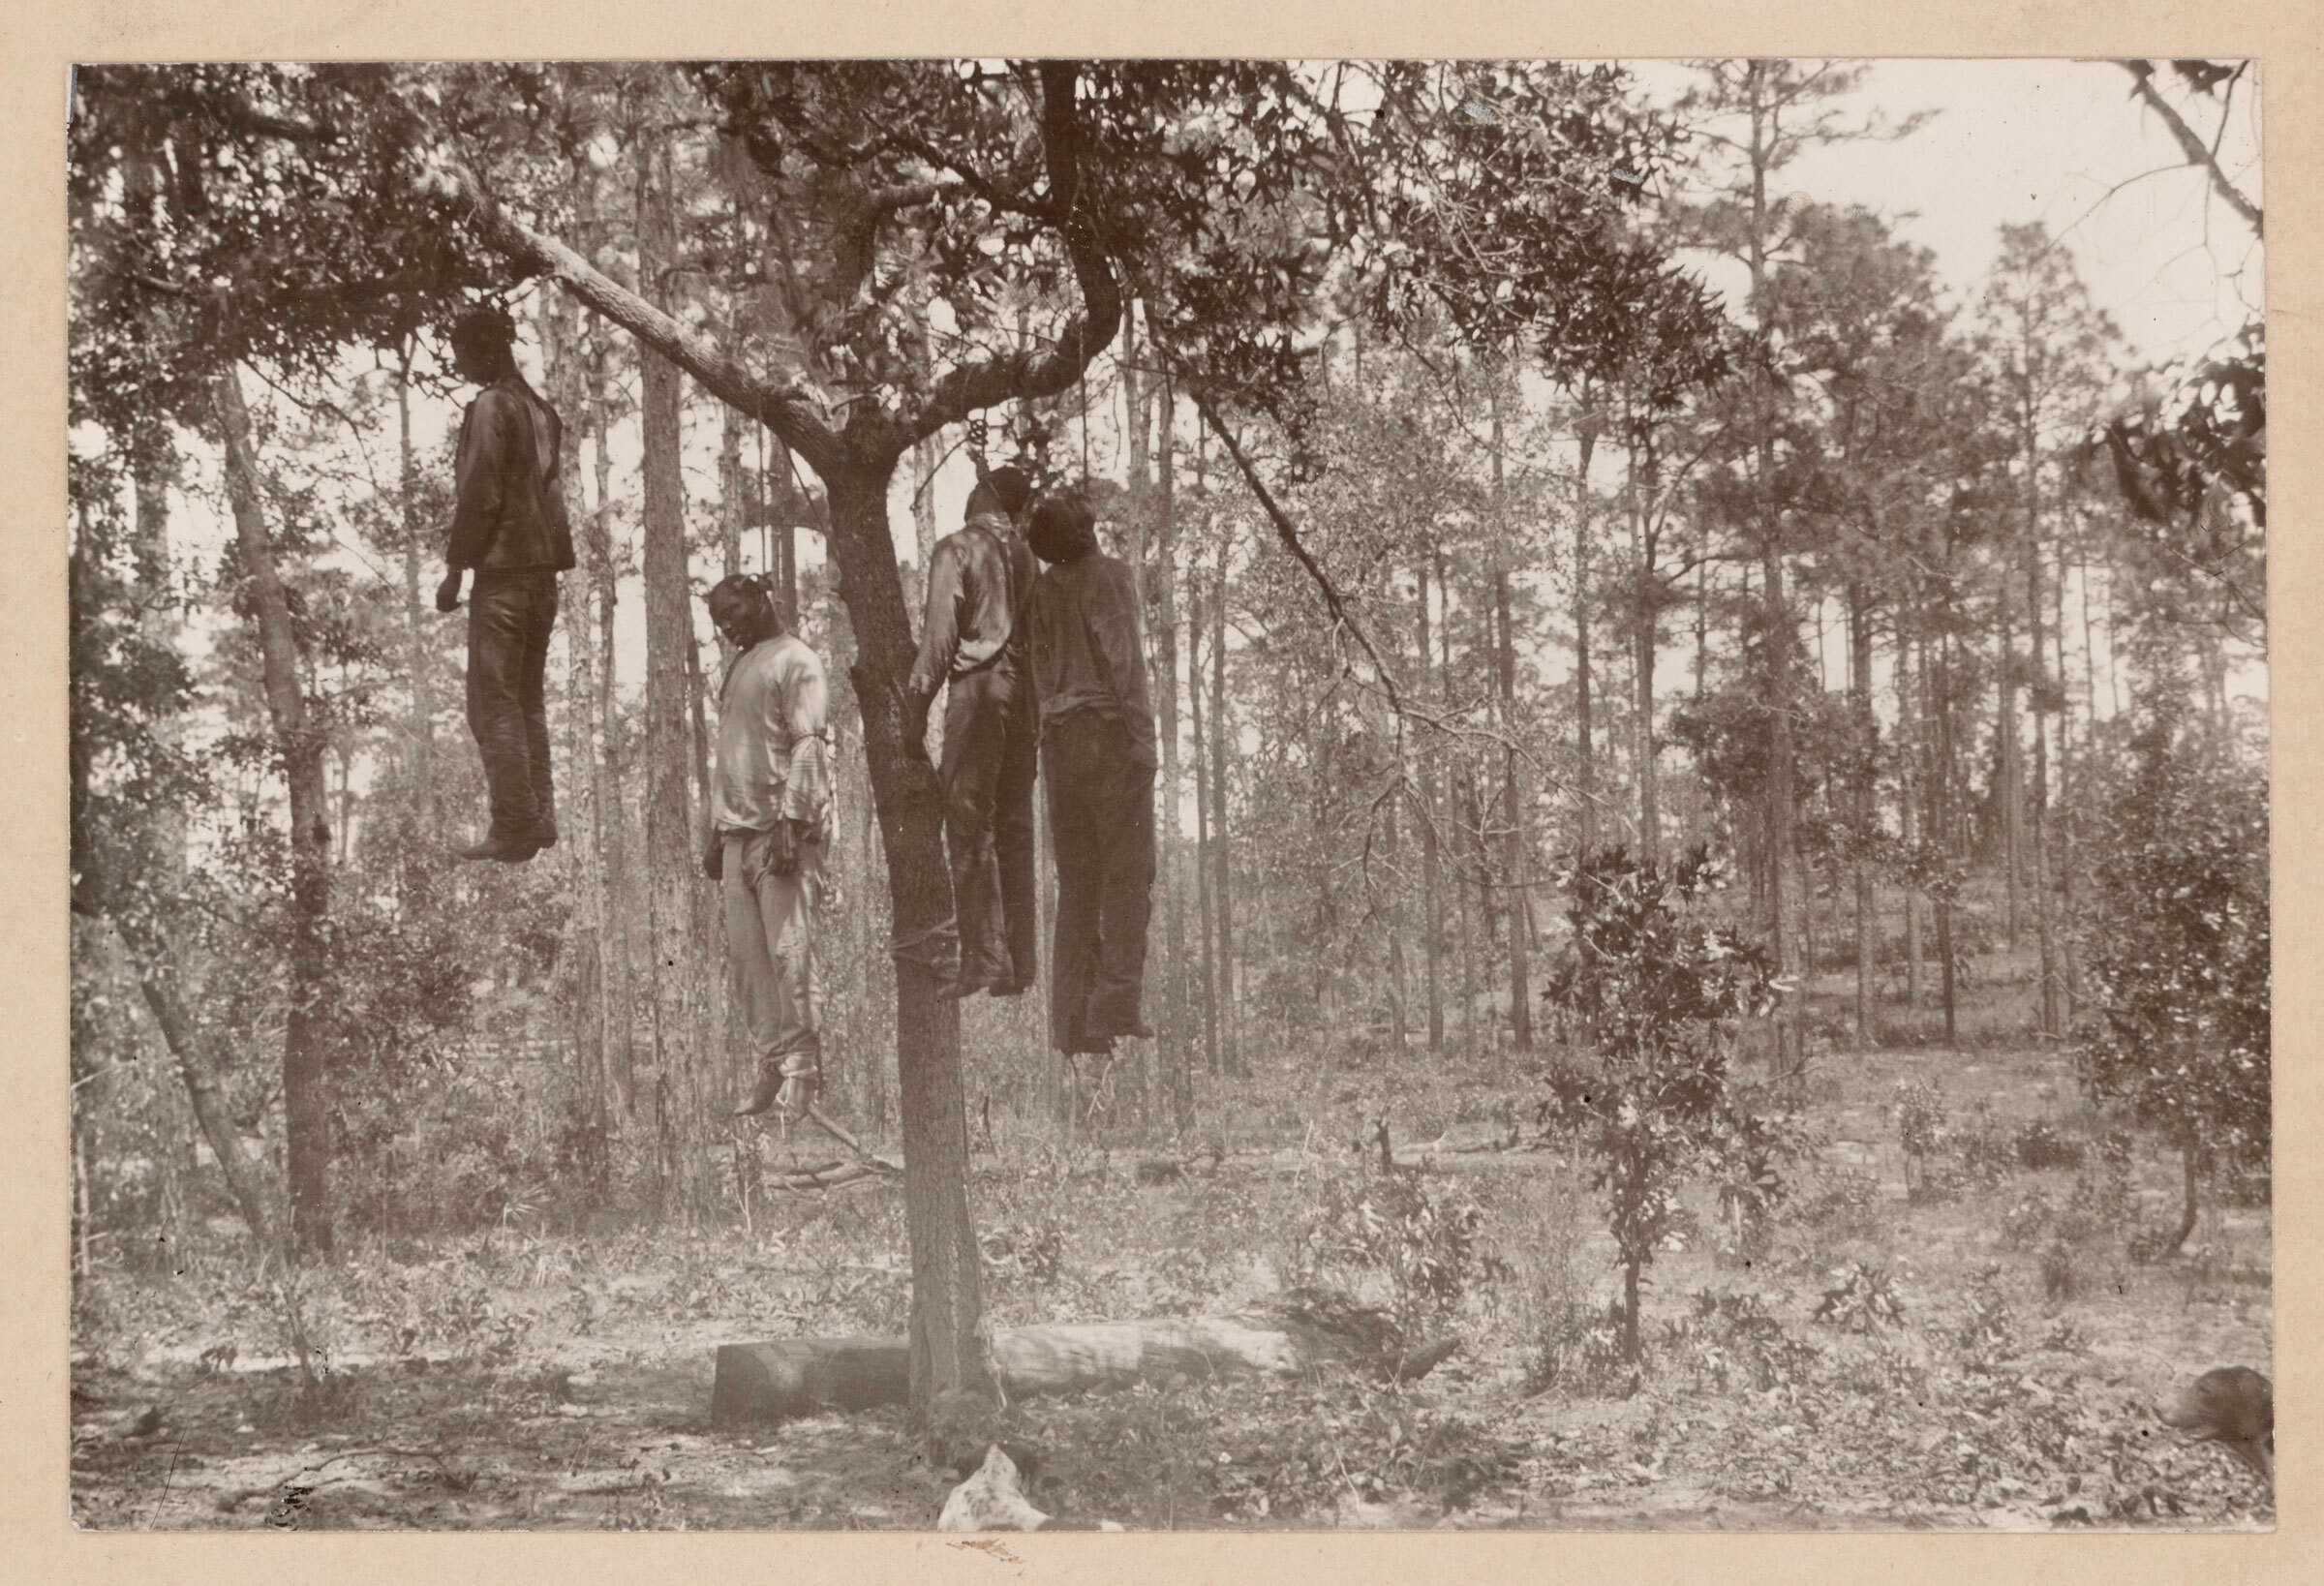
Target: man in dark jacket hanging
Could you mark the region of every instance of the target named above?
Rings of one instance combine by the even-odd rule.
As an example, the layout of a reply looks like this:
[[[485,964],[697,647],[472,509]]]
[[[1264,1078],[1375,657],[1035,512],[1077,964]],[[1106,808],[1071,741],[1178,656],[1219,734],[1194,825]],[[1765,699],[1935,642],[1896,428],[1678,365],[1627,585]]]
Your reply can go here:
[[[464,412],[455,463],[457,500],[436,608],[447,614],[458,607],[463,574],[473,569],[466,685],[468,721],[482,758],[490,798],[490,827],[482,840],[455,851],[463,859],[522,863],[557,841],[544,693],[546,658],[558,606],[557,574],[575,566],[570,529],[557,478],[563,430],[557,414],[527,383],[512,358],[514,324],[502,310],[481,305],[461,316],[449,329],[455,372],[483,387]]]
[[[1029,606],[1033,672],[1039,701],[1043,766],[1057,883],[1053,943],[1051,1024],[1053,1044],[1067,1053],[1106,1052],[1117,1038],[1151,1036],[1140,1015],[1151,888],[1155,872],[1153,800],[1157,758],[1136,587],[1128,565],[1097,550],[1094,514],[1082,496],[1069,494],[1046,498],[1033,511],[1028,536],[1031,550],[1048,566],[1035,583]]]
[[[905,744],[916,750],[923,745],[928,712],[938,689],[949,684],[939,770],[959,942],[959,969],[939,994],[962,998],[985,990],[997,996],[1018,995],[1033,982],[1037,969],[1032,798],[1038,768],[1038,727],[1023,613],[1037,570],[1014,521],[1030,497],[1029,482],[1020,470],[1003,466],[979,482],[969,497],[963,528],[938,541],[931,556],[921,645],[906,689]]]

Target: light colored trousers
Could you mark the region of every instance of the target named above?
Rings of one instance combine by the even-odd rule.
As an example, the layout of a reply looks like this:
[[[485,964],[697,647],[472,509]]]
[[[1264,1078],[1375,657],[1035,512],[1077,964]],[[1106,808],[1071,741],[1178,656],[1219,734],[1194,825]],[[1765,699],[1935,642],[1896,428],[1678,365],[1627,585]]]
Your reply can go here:
[[[721,881],[730,965],[736,993],[744,1008],[754,1054],[764,1060],[800,1056],[820,1062],[821,971],[814,944],[815,914],[822,893],[827,842],[804,840],[795,846],[799,865],[791,875],[778,875],[768,870],[770,839],[766,833],[725,833]]]

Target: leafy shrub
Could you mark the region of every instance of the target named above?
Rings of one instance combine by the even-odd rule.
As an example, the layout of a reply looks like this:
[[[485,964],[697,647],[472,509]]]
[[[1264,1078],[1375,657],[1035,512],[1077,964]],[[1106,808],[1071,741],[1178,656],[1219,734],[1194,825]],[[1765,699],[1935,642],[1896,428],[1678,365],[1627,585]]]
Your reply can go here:
[[[1672,1359],[1683,1361],[1697,1385],[1723,1392],[1738,1383],[1759,1392],[1803,1383],[1819,1358],[1815,1348],[1790,1336],[1760,1296],[1751,1293],[1720,1294],[1705,1290],[1697,1292],[1690,1314],[1665,1325],[1663,1345]]]
[[[2064,1237],[2054,1237],[2042,1252],[2039,1266],[2046,1298],[2060,1300],[2071,1298],[2079,1292],[2080,1284],[2075,1245]]]
[[[1056,1281],[1062,1270],[1065,1248],[1065,1229],[1054,1207],[1042,1214],[990,1225],[979,1235],[980,1250],[988,1266],[1007,1279],[1043,1287]]]
[[[1643,1363],[1631,1361],[1624,1347],[1625,1317],[1619,1300],[1598,1308],[1575,1298],[1542,1320],[1537,1328],[1524,1385],[1528,1394],[1557,1392],[1575,1397],[1628,1396],[1638,1387]]]
[[[1932,1082],[1924,1080],[1898,1083],[1894,1115],[1903,1148],[1909,1160],[1924,1160],[1942,1150],[1949,1137],[1949,1121],[1941,1088]]]
[[[1966,1314],[1952,1340],[1962,1356],[1964,1368],[1973,1374],[1988,1375],[1997,1370],[2001,1359],[2010,1352],[2014,1343],[2014,1312],[2006,1292],[2003,1269],[1999,1264],[1986,1264],[1972,1277]]]
[[[1956,1154],[1966,1181],[1981,1189],[1991,1190],[2005,1182],[2020,1167],[2015,1142],[1994,1117],[1991,1098],[1981,1096],[1972,1105],[1970,1120],[1955,1134]]]
[[[1370,1275],[1386,1284],[1388,1316],[1406,1344],[1422,1341],[1454,1312],[1473,1283],[1507,1275],[1508,1266],[1483,1246],[1483,1209],[1466,1189],[1454,1183],[1436,1184],[1405,1171],[1380,1174],[1353,1165],[1320,1180],[1316,1197],[1304,1209],[1294,1231],[1292,1279],[1297,1284],[1355,1286]]]
[[[2197,1170],[2217,1160],[2265,1161],[2272,1144],[2271,913],[2267,768],[2219,753],[2204,735],[2184,686],[2165,673],[2132,745],[2135,768],[2103,805],[2084,961],[2090,1019],[2077,1055],[2083,1083],[2094,1099],[2126,1101],[2142,1121],[2166,1133]],[[2188,1176],[2182,1230],[2196,1220],[2199,1173]]]
[[[1817,1192],[1800,1203],[1800,1220],[1829,1236],[1839,1238],[1867,1236],[1879,1231],[1882,1197],[1877,1176],[1868,1171],[1841,1167],[1825,1174]]]
[[[2017,1199],[2003,1215],[2000,1227],[2001,1243],[2011,1249],[2031,1249],[2054,1233],[2058,1219],[2058,1210],[2047,1195],[2037,1189],[2029,1191]]]
[[[1515,1477],[1524,1447],[1468,1415],[1428,1405],[1416,1394],[1353,1379],[1317,1384],[1270,1381],[1238,1391],[1234,1401],[1246,1409],[1208,1459],[1214,1511],[1223,1517],[1292,1519],[1334,1513],[1347,1496],[1374,1503],[1399,1498],[1427,1500],[1445,1514],[1469,1508],[1484,1493]]]
[[[2063,1133],[2050,1119],[2034,1119],[2023,1125],[2014,1138],[2013,1148],[2020,1166],[2030,1171],[2080,1167],[2086,1150],[2081,1143]]]
[[[1583,855],[1567,877],[1574,945],[1544,993],[1587,1031],[1599,1056],[1602,1083],[1581,1097],[1550,1096],[1551,1121],[1581,1132],[1594,1162],[1593,1186],[1606,1195],[1608,1222],[1623,1266],[1624,1348],[1635,1362],[1640,1352],[1640,1291],[1644,1271],[1676,1225],[1680,1183],[1706,1172],[1731,1185],[1761,1185],[1779,1158],[1795,1151],[1796,1129],[1777,1118],[1753,1118],[1728,1088],[1735,1022],[1772,1010],[1779,990],[1765,950],[1733,931],[1688,918],[1682,909],[1726,886],[1730,869],[1699,845],[1668,868],[1635,861],[1619,846]]]
[[[1855,1332],[1869,1333],[1882,1327],[1903,1325],[1904,1311],[1885,1270],[1859,1261],[1830,1274],[1834,1286],[1825,1291],[1812,1319],[1819,1323]]]

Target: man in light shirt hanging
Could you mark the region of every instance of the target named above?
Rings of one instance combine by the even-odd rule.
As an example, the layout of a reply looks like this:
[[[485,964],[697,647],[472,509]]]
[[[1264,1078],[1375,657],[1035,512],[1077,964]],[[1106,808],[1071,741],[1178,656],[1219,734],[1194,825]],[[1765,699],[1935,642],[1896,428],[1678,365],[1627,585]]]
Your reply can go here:
[[[712,589],[707,599],[712,620],[736,652],[720,689],[717,762],[712,788],[712,830],[703,859],[705,875],[721,883],[731,965],[758,1066],[751,1095],[734,1115],[755,1116],[777,1107],[786,1125],[803,1117],[815,1097],[820,1077],[821,979],[813,936],[832,826],[831,771],[824,662],[799,637],[784,630],[765,580],[733,574]]]

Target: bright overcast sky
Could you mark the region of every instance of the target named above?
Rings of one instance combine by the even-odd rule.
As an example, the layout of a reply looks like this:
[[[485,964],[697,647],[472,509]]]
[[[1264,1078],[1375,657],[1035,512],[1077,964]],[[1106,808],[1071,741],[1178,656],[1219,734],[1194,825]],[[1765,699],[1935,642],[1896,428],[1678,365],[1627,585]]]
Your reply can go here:
[[[1907,139],[1827,147],[1805,154],[1780,177],[1780,187],[1833,203],[1860,203],[1898,219],[1905,234],[1934,251],[1941,277],[1962,297],[1972,296],[1994,258],[2001,226],[2038,219],[2064,235],[2094,297],[2145,357],[2164,360],[2203,352],[2240,328],[2263,300],[2258,252],[2248,228],[2212,194],[2204,175],[2187,168],[2169,131],[2130,95],[2131,77],[2111,62],[1991,60],[1890,60],[1875,63],[1855,100],[1895,119],[1919,109],[1939,112]],[[2253,73],[2239,83],[2220,164],[2254,201],[2260,200],[2258,110]],[[1693,76],[1672,63],[1643,62],[1633,68],[1653,96],[1667,100]]]

